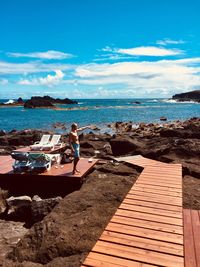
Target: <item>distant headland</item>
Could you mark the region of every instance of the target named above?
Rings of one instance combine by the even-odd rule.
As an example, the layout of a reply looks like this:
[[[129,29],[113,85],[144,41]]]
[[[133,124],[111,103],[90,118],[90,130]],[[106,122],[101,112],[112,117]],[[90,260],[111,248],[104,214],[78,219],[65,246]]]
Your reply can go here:
[[[20,97],[17,101],[9,101],[5,103],[0,103],[0,106],[6,107],[5,106],[13,107],[18,106],[22,106],[25,108],[50,108],[54,109],[58,108],[54,105],[59,104],[78,104],[78,102],[67,98],[63,99],[56,98],[56,99],[49,96],[42,96],[44,97],[38,96],[34,96],[29,99],[25,101]]]
[[[200,103],[200,90],[194,90],[196,91],[192,91],[184,93],[176,94],[172,96],[172,99],[177,101],[180,102],[192,101]]]

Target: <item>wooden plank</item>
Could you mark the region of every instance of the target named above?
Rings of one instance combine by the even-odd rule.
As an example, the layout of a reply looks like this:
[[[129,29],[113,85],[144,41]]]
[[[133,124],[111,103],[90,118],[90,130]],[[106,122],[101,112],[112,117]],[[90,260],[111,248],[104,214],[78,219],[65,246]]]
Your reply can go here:
[[[95,246],[94,245],[93,251],[110,255],[116,255],[120,257],[126,258],[131,260],[140,261],[151,264],[155,264],[163,266],[172,266],[176,267],[180,266],[183,267],[183,258],[181,257],[161,253],[152,251],[147,251],[143,249],[135,248],[107,242],[102,241],[98,241]]]
[[[190,211],[191,215],[192,224],[193,236],[194,244],[196,259],[197,266],[200,267],[200,218],[197,210],[192,210]]]
[[[182,218],[182,212],[169,211],[158,209],[156,209],[152,207],[136,206],[138,205],[128,204],[122,203],[119,208],[121,209],[133,211],[137,211],[139,212],[151,214],[160,215],[168,217],[178,218]]]
[[[165,201],[164,200],[169,203],[171,202],[172,203],[179,204],[177,205],[182,205],[182,198],[169,196],[163,196],[161,197],[156,194],[148,192],[143,192],[131,190],[128,194],[131,195],[145,196],[150,198],[151,201],[151,198],[154,198],[158,200],[158,202],[161,198],[161,201]]]
[[[158,178],[158,177],[162,179],[166,178],[164,179],[174,180],[176,178],[180,179],[181,175],[182,174],[176,173],[168,172],[170,173],[168,173],[163,170],[163,173],[157,173],[154,171],[147,171],[149,172],[144,171],[142,172],[141,177],[148,177],[146,176],[151,177]]]
[[[183,227],[181,226],[174,225],[158,222],[150,221],[143,219],[133,218],[123,217],[125,216],[114,215],[111,220],[110,222],[118,223],[120,224],[132,226],[136,226],[137,227],[150,229],[159,231],[164,232],[176,233],[177,234],[183,235]]]
[[[140,185],[141,186],[137,185],[136,185],[131,189],[134,191],[149,192],[154,193],[158,195],[162,195],[160,196],[165,195],[170,196],[181,197],[182,195],[182,193],[178,192],[170,192],[170,190],[166,190],[156,189],[143,187]]]
[[[178,175],[175,176],[175,175],[172,177],[167,176],[169,175],[162,175],[164,176],[159,175],[155,175],[153,172],[148,174],[142,173],[140,178],[142,179],[146,178],[155,180],[161,179],[162,181],[164,180],[171,183],[180,183],[181,181],[180,176]]]
[[[137,261],[130,260],[121,258],[117,256],[106,255],[104,254],[94,252],[90,252],[85,261],[84,260],[84,265],[81,266],[104,267],[144,267],[151,267],[156,265],[151,265],[142,263]]]
[[[170,203],[166,204],[151,202],[151,199],[150,201],[138,200],[126,198],[123,200],[124,205],[125,204],[131,204],[140,206],[149,207],[153,207],[157,209],[172,211],[182,212],[182,207],[174,206],[170,205]]]
[[[113,232],[109,231],[104,231],[99,240],[125,245],[134,247],[143,248],[143,249],[155,251],[160,252],[171,254],[179,256],[183,256],[183,245],[175,244],[169,243],[171,242],[166,242],[155,240],[150,239],[136,236],[118,233]]]
[[[121,209],[118,209],[115,214],[118,215],[119,215],[132,218],[139,218],[147,220],[156,222],[160,222],[170,224],[182,226],[182,219],[169,217],[166,217],[158,215],[151,214],[134,211],[130,211]]]
[[[165,232],[155,231],[157,230],[148,229],[132,226],[125,225],[121,225],[116,223],[111,222],[107,225],[106,230],[119,233],[142,237],[151,239],[163,241],[170,242],[177,244],[183,244],[183,236],[178,234]]]
[[[137,192],[136,191],[154,194],[161,198],[167,196],[178,198],[181,198],[182,194],[180,193],[172,192],[165,190],[167,191],[163,190],[157,190],[145,188],[142,188],[142,186],[139,187],[135,186],[136,187],[132,187],[132,189],[128,192],[133,193]]]
[[[136,181],[136,183],[134,183],[134,189],[137,185],[137,187],[149,188],[149,189],[151,188],[157,190],[164,190],[172,192],[175,192],[182,193],[182,188],[180,189],[174,188],[169,186],[165,187],[166,186],[162,187],[164,186],[157,186],[145,184],[139,184],[141,183]]]
[[[151,202],[159,203],[164,204],[168,204],[170,203],[172,205],[182,207],[182,202],[178,200],[177,202],[177,200],[169,201],[169,199],[158,198],[157,196],[144,196],[146,195],[142,196],[143,195],[130,194],[128,193],[126,197],[126,198],[131,199],[141,200],[141,201],[143,200]]]
[[[166,182],[168,183],[163,184],[164,182],[156,180],[145,179],[141,179],[140,182],[141,185],[143,183],[153,185],[163,186],[162,185],[167,187],[171,186],[170,187],[181,189],[182,188],[182,184],[180,183],[175,183],[177,184]]]
[[[149,174],[153,173],[155,175],[159,175],[163,176],[168,175],[173,177],[175,174],[175,176],[177,175],[181,175],[182,173],[182,169],[177,169],[177,167],[175,168],[165,168],[167,167],[162,168],[157,166],[151,167],[149,166],[147,167],[143,170],[144,175],[145,174]]]
[[[184,250],[185,260],[185,267],[197,267],[196,261],[195,250],[193,235],[192,226],[191,214],[189,209],[184,209],[184,214],[183,212],[184,218],[184,246],[185,252]]]
[[[148,196],[156,197],[160,199],[172,199],[170,200],[176,199],[180,201],[181,200],[182,200],[182,197],[171,195],[158,194],[157,192],[152,192],[148,190],[149,191],[144,191],[138,190],[133,187],[132,187],[130,191],[129,190],[129,194],[134,194]],[[182,203],[182,201],[180,202]]]
[[[182,182],[179,177],[173,178],[174,179],[169,179],[166,177],[156,177],[152,175],[142,175],[138,181],[137,182],[143,181],[147,180],[153,182],[167,182],[167,184],[169,184],[168,188],[169,187],[172,187],[170,186],[171,184],[174,185],[182,185]],[[163,186],[167,187],[166,184],[164,183]]]
[[[158,172],[151,170],[153,171],[148,170],[148,172],[146,171],[145,170],[149,168],[146,168],[142,173],[142,177],[145,176],[152,176],[152,175],[157,178],[157,177],[164,178],[168,178],[174,180],[172,179],[180,177],[180,173],[178,172],[179,173],[174,173],[171,171],[169,170],[167,173],[164,169],[163,172]]]

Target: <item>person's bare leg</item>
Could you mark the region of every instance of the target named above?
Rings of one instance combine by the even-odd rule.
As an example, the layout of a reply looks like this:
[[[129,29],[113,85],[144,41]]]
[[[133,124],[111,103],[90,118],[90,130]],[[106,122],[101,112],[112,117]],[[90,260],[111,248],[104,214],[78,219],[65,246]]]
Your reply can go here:
[[[74,161],[73,174],[77,173],[75,172],[80,172],[80,171],[76,169],[78,168],[76,168],[79,160],[78,156],[77,158],[74,158]]]

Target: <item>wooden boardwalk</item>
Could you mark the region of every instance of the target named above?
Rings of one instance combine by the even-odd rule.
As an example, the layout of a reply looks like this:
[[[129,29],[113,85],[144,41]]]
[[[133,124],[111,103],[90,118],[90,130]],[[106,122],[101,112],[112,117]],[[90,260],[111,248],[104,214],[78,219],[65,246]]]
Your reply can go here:
[[[185,262],[185,267],[200,267],[200,210],[196,210],[184,209],[183,216],[184,214],[184,234]]]
[[[144,158],[140,155],[135,157],[128,157],[121,159],[132,164],[145,167],[143,171],[119,207],[97,242],[85,260],[82,266],[103,266],[107,267],[128,266],[184,266],[183,226],[182,197],[182,167],[178,164],[167,164]]]

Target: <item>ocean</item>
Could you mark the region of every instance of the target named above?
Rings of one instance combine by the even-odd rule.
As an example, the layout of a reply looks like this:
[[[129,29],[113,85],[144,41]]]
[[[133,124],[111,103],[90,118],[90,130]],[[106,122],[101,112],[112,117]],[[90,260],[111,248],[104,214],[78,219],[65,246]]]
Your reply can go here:
[[[42,129],[53,130],[53,124],[59,122],[66,124],[67,129],[74,122],[78,123],[81,126],[90,124],[94,124],[105,130],[107,124],[118,121],[126,122],[131,121],[136,124],[142,122],[148,123],[153,122],[160,122],[160,117],[165,116],[169,121],[190,119],[192,117],[200,117],[200,103],[184,102],[186,103],[178,103],[174,101],[165,99],[79,99],[77,105],[63,105],[61,106],[67,110],[36,109],[25,109],[22,107],[0,107],[0,130],[4,130],[9,131],[14,129],[18,130],[27,129]],[[2,99],[0,102],[6,102],[10,99]],[[72,108],[72,110],[68,110],[66,108]],[[135,103],[138,100],[140,104]]]

